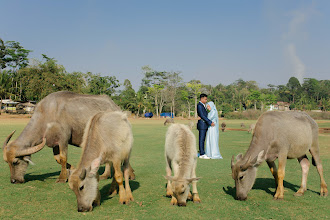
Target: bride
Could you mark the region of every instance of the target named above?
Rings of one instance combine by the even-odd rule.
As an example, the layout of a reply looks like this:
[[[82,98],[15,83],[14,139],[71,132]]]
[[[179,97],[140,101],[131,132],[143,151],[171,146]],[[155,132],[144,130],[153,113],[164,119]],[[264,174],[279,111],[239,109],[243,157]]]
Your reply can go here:
[[[205,153],[209,158],[214,159],[222,159],[222,157],[219,150],[219,124],[218,113],[214,103],[211,101],[206,104],[208,111],[209,109],[208,117],[211,121],[215,123],[215,126],[210,126],[208,129],[206,136],[206,140]]]

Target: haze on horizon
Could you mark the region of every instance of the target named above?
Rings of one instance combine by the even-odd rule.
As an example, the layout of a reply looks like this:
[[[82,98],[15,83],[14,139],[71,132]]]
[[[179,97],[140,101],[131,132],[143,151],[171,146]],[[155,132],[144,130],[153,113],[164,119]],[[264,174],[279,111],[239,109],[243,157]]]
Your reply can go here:
[[[270,84],[286,84],[291,76],[295,76],[302,82],[303,78],[330,79],[330,22],[330,1],[317,0],[313,1],[195,1],[144,1],[44,1],[38,0],[30,1],[1,1],[0,28],[0,37],[5,41],[12,40],[20,42],[24,48],[33,50],[29,57],[41,60],[43,54],[56,59],[69,72],[75,71],[99,73],[103,75],[114,75],[123,83],[124,79],[129,79],[136,90],[140,86],[142,75],[141,67],[147,65],[158,71],[181,71],[185,82],[195,78],[206,84],[216,85],[220,83],[227,85],[238,79],[257,81],[262,88]]]

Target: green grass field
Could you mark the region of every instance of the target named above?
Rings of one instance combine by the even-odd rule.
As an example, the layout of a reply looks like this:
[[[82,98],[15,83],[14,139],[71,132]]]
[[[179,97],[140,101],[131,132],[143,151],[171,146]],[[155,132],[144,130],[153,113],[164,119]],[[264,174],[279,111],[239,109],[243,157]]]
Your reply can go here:
[[[294,197],[293,195],[300,186],[301,176],[300,166],[296,160],[289,160],[287,164],[285,180],[284,184],[285,188],[284,201],[273,201],[272,199],[275,189],[275,183],[265,161],[259,168],[255,184],[250,193],[247,201],[235,201],[234,196],[234,182],[231,177],[230,161],[233,154],[244,153],[248,147],[252,136],[246,131],[239,131],[231,130],[220,134],[220,151],[224,160],[204,160],[198,159],[197,176],[202,178],[197,185],[202,203],[198,204],[188,202],[186,207],[170,206],[170,198],[165,197],[165,187],[166,181],[163,176],[165,172],[164,147],[166,128],[163,124],[163,120],[152,120],[142,119],[132,121],[134,137],[134,145],[131,160],[132,166],[135,170],[136,180],[130,182],[135,201],[127,205],[119,205],[119,195],[110,198],[107,194],[111,180],[102,180],[99,185],[102,194],[101,205],[89,213],[78,213],[75,195],[66,184],[54,183],[60,172],[60,167],[54,160],[51,149],[47,147],[31,157],[36,166],[30,165],[25,176],[26,183],[14,185],[10,183],[8,166],[2,159],[0,173],[0,219],[7,219],[112,219],[217,219],[323,219],[330,218],[330,197],[324,198],[319,197],[320,185],[319,177],[315,167],[311,166],[307,186],[308,190],[303,197]],[[27,123],[28,119],[0,119],[0,137],[1,143],[11,131],[17,129],[13,139],[17,137]],[[326,181],[330,187],[330,134],[319,134],[321,155]],[[76,165],[80,157],[81,149],[69,146],[69,163]],[[255,121],[226,120],[228,128],[240,128],[240,123],[244,122],[247,126]],[[330,121],[320,121],[320,127],[330,127]],[[177,122],[188,124],[187,120]],[[197,130],[193,130],[197,137]],[[100,171],[104,170],[103,166]]]

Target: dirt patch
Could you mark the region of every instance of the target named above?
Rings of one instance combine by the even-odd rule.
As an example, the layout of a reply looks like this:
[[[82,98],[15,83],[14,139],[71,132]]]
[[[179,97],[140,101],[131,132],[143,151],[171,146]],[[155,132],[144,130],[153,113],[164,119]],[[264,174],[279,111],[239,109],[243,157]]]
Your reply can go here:
[[[319,128],[319,133],[330,133],[330,128]]]
[[[14,124],[19,123],[26,123],[30,120],[31,116],[32,115],[16,115],[6,114],[2,113],[0,116],[0,124],[11,124],[16,123]]]

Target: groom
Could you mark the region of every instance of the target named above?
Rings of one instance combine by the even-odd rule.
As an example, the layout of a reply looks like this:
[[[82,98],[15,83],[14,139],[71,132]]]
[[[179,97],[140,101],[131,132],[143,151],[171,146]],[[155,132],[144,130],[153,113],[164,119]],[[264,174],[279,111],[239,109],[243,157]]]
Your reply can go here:
[[[205,155],[204,148],[205,139],[207,131],[209,126],[215,126],[214,122],[213,122],[207,118],[208,114],[205,104],[207,103],[207,95],[205,94],[201,94],[200,97],[200,101],[197,105],[197,113],[200,118],[198,121],[197,126],[198,131],[199,129],[199,150],[200,154],[199,158],[206,159],[211,159]]]

